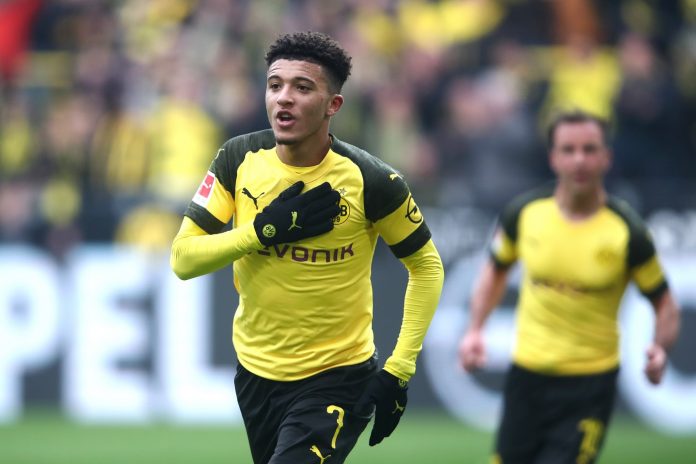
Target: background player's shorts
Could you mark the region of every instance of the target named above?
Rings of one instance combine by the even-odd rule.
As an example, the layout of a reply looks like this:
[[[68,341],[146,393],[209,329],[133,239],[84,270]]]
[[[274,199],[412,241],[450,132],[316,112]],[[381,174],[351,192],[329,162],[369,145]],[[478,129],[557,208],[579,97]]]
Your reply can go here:
[[[514,364],[508,372],[505,384],[503,414],[496,441],[496,458],[492,461],[504,464],[532,463],[537,464],[587,464],[595,462],[601,448],[614,405],[618,369],[594,375],[552,376],[537,374]]]
[[[373,357],[364,363],[331,369],[303,380],[287,382],[273,381],[257,376],[238,364],[235,382],[238,401],[245,425],[253,459],[255,464],[320,464],[331,458],[326,464],[338,464],[344,461],[371,418],[371,411],[355,411],[355,407],[368,382],[377,370],[377,359]]]

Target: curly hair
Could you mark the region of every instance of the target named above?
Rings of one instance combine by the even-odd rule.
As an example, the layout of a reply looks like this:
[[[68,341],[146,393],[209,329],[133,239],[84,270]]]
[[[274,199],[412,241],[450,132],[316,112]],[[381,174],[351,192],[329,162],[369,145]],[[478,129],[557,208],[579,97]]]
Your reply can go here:
[[[277,59],[299,60],[311,62],[322,66],[328,75],[329,85],[333,92],[340,92],[343,85],[351,73],[351,58],[346,52],[334,39],[323,33],[309,31],[283,35],[278,38],[269,48],[265,56],[266,63],[269,67]]]

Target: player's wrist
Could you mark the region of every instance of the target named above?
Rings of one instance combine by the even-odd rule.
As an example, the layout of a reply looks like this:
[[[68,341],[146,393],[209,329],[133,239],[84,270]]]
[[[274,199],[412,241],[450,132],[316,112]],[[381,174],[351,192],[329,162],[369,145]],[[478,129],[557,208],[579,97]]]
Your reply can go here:
[[[249,251],[253,251],[263,249],[266,245],[263,244],[259,238],[256,228],[253,222],[236,227],[235,228],[242,237],[245,245],[245,249]]]
[[[409,377],[403,375],[392,370],[386,365],[378,374],[378,375],[382,376],[385,380],[391,384],[396,384],[402,387],[408,385]]]
[[[670,350],[668,346],[665,346],[665,344],[658,341],[653,341],[648,349],[650,351],[656,352],[656,353],[660,352],[662,353],[666,356],[668,356]]]
[[[470,320],[468,325],[466,329],[466,333],[475,334],[476,334],[480,335],[483,331],[483,327],[485,323],[484,321],[474,320]]]
[[[465,332],[464,331],[465,336],[476,336],[480,337],[482,335],[483,331],[483,327],[484,326],[471,323],[467,328]]]

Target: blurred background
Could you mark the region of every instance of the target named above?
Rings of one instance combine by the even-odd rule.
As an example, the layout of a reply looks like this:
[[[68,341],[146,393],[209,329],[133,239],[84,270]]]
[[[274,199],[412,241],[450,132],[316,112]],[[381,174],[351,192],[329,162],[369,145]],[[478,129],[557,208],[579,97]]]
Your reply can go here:
[[[582,108],[612,121],[614,164],[607,183],[610,191],[626,199],[647,220],[684,313],[683,331],[663,387],[651,389],[641,376],[643,353],[652,325],[650,309],[631,289],[622,306],[622,368],[616,436],[646,448],[608,444],[607,462],[653,462],[668,449],[680,453],[665,462],[685,462],[696,453],[696,340],[696,136],[696,0],[349,0],[338,2],[315,0],[0,0],[0,462],[110,462],[103,456],[120,456],[116,444],[60,459],[66,443],[100,442],[86,437],[98,430],[110,438],[155,433],[147,443],[183,443],[203,427],[224,427],[218,443],[185,449],[247,452],[232,384],[235,361],[229,333],[236,303],[230,269],[182,284],[168,270],[168,250],[186,207],[221,143],[233,136],[268,127],[263,100],[266,49],[280,33],[313,29],[331,34],[353,55],[353,73],[342,91],[347,101],[330,129],[339,138],[379,156],[404,174],[428,221],[447,269],[445,291],[411,387],[412,441],[418,443],[420,423],[438,431],[429,443],[441,450],[443,437],[474,437],[458,444],[450,462],[484,462],[500,404],[499,389],[509,350],[515,288],[489,326],[492,354],[489,369],[475,376],[464,375],[455,364],[456,341],[464,328],[469,288],[499,209],[519,192],[552,178],[547,166],[543,126],[550,113],[560,108]],[[380,243],[373,270],[377,343],[384,360],[395,342],[406,273]],[[396,462],[394,458],[363,454],[357,462]],[[405,440],[403,462],[420,462]],[[220,462],[249,462],[248,453],[236,459],[220,453]],[[43,455],[28,437],[43,436]],[[472,445],[479,457],[460,460]],[[128,462],[159,462],[145,454]],[[188,456],[180,449],[167,462]]]

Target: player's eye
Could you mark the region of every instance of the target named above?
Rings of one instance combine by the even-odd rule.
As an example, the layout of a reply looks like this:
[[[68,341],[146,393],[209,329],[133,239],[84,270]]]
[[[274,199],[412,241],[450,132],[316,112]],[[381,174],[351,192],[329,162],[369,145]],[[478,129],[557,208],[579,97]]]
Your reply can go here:
[[[585,145],[584,148],[585,153],[592,154],[596,153],[598,151],[598,147],[597,146],[593,144],[588,144],[590,145]]]

